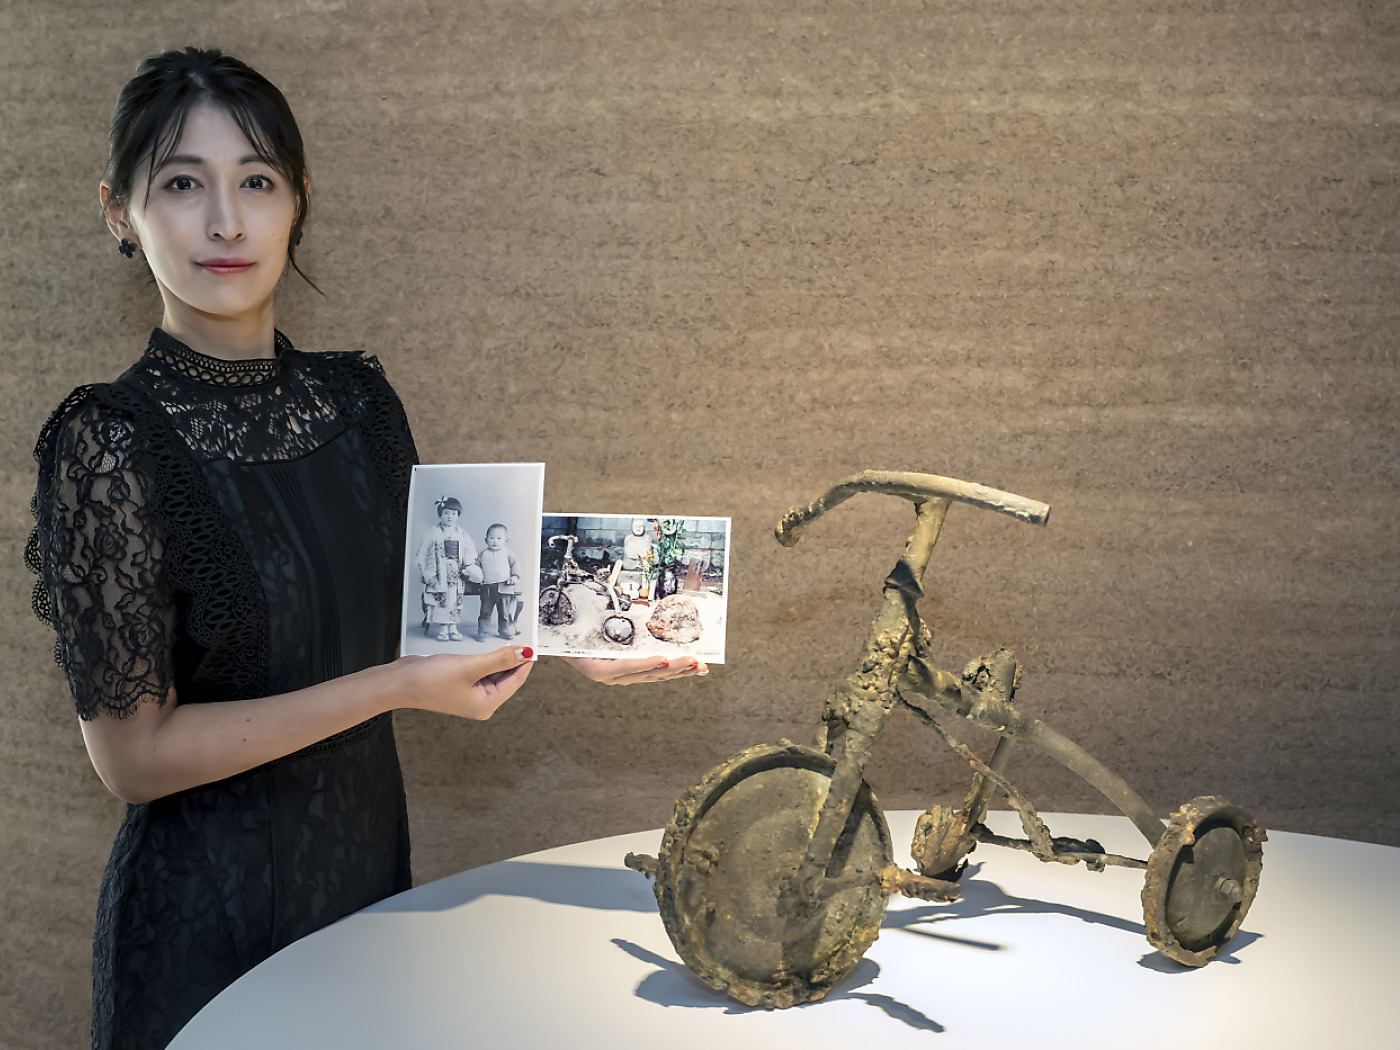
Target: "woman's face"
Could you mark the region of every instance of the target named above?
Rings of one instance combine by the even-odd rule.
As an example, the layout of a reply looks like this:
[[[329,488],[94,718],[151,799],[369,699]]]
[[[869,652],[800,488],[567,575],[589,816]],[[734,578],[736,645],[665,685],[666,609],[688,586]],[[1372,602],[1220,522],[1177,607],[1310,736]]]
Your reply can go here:
[[[157,280],[168,315],[189,317],[191,311],[205,321],[242,320],[270,308],[273,291],[285,267],[290,232],[297,210],[295,194],[285,178],[259,157],[228,112],[208,102],[195,105],[188,113],[181,138],[170,158],[156,171],[148,199],[139,179],[124,215]]]

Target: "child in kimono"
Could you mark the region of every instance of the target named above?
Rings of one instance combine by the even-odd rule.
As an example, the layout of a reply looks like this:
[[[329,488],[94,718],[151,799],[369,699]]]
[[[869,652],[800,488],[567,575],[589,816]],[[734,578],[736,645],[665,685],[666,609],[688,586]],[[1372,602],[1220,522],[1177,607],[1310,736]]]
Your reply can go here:
[[[459,641],[463,639],[458,626],[462,618],[462,607],[466,582],[480,582],[480,571],[475,563],[476,551],[473,541],[457,524],[462,510],[461,504],[455,497],[444,497],[435,503],[439,519],[437,526],[429,531],[414,559],[424,585],[425,629],[431,634],[436,626],[436,641]]]
[[[505,525],[497,523],[488,528],[485,539],[486,547],[477,555],[477,564],[481,573],[481,594],[476,636],[478,641],[483,641],[493,613],[497,616],[499,637],[509,640],[521,634],[516,620],[519,609],[521,593],[518,556],[508,547],[508,533]]]

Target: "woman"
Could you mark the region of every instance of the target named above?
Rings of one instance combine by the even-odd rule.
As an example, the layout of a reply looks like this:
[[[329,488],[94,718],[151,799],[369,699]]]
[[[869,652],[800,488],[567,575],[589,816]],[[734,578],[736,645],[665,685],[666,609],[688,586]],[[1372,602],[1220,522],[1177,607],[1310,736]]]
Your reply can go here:
[[[306,223],[310,189],[300,135],[282,94],[261,76],[233,58],[192,48],[147,59],[119,96],[100,195],[106,221],[126,259],[143,254],[164,303],[163,319],[139,361],[114,382],[75,389],[44,426],[35,452],[40,468],[28,562],[41,576],[34,607],[57,631],[56,654],[71,685],[88,754],[102,781],[129,805],[102,883],[94,945],[93,1042],[96,1047],[163,1047],[205,1002],[247,969],[297,938],[410,884],[406,815],[390,711],[404,706],[484,720],[526,681],[532,653],[510,645],[486,654],[395,658],[408,475],[416,454],[404,411],[375,359],[355,353],[301,354],[273,325],[273,291]],[[573,661],[593,680],[620,685],[705,672],[701,665],[634,661]]]

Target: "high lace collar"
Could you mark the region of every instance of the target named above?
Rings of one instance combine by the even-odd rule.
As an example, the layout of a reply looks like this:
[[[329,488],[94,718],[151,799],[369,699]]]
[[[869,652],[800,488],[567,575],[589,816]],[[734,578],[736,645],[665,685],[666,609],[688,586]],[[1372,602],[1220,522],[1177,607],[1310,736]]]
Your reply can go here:
[[[206,355],[194,350],[159,328],[154,328],[144,355],[144,361],[164,366],[182,377],[210,386],[244,388],[260,385],[277,379],[285,372],[294,350],[292,344],[280,331],[274,330],[275,357],[240,361],[232,361]]]

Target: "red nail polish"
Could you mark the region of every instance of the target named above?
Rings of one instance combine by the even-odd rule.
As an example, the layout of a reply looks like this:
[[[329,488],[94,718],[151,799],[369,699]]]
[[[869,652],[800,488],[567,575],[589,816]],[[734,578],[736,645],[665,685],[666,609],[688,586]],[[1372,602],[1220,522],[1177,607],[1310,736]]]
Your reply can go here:
[[[534,655],[532,647],[522,647],[521,652],[521,656],[523,660],[530,660]]]

